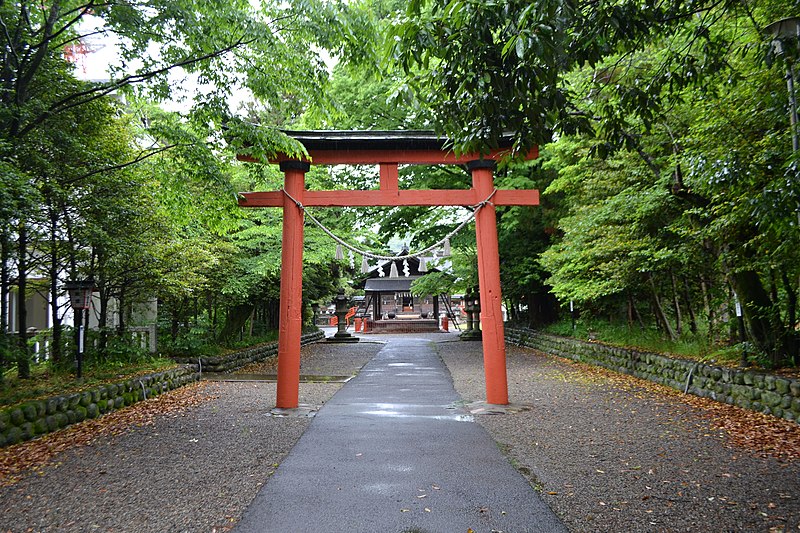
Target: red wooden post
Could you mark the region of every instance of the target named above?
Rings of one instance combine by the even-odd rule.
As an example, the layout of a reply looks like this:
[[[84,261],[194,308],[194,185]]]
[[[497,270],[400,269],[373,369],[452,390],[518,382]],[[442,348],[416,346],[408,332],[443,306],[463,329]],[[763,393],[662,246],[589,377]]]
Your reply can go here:
[[[502,319],[500,274],[499,267],[499,250],[495,208],[492,203],[488,203],[476,214],[476,236],[478,256],[478,268],[480,292],[482,337],[487,403],[501,405],[508,405],[508,393],[504,328]],[[473,188],[481,201],[489,196],[493,190],[493,171],[495,167],[495,161],[478,160],[467,163],[467,168],[472,172]]]
[[[276,408],[297,408],[299,400],[300,344],[302,328],[302,281],[304,218],[302,210],[284,194],[283,211],[280,298],[277,392]],[[280,169],[284,174],[284,187],[287,193],[302,204],[305,185],[305,174],[310,168],[309,163],[298,161],[285,161],[280,163]]]

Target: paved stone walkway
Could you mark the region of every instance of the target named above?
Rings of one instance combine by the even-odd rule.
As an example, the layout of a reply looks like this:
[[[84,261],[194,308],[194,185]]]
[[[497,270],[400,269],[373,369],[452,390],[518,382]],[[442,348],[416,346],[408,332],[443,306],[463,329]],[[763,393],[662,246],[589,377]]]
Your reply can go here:
[[[255,498],[234,531],[239,533],[260,532],[404,532],[411,533],[567,531],[563,525],[526,481],[503,456],[492,439],[457,402],[461,399],[455,391],[450,376],[429,340],[410,338],[393,338],[362,370],[360,374],[325,404],[292,451]]]

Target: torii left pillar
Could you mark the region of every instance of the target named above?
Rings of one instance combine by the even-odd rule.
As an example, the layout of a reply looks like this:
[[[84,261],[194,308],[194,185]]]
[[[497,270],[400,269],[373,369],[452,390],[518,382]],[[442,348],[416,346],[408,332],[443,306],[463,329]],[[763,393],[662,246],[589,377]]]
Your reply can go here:
[[[298,407],[298,398],[300,367],[300,341],[302,330],[302,279],[304,228],[304,215],[302,209],[286,195],[284,194],[281,264],[277,388],[276,407],[289,409]],[[305,187],[305,174],[311,169],[308,162],[289,160],[280,163],[280,169],[284,174],[284,188],[288,194],[302,204]]]

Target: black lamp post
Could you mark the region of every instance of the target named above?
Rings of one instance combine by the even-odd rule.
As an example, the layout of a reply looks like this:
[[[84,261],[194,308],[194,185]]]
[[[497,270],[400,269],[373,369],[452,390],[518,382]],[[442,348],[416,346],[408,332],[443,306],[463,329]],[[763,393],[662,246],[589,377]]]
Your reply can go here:
[[[84,310],[90,309],[92,293],[94,288],[94,283],[91,279],[84,281],[69,281],[65,283],[64,288],[68,293],[71,305],[74,311],[74,325],[77,333],[76,366],[76,372],[77,378],[82,378],[82,370],[84,346],[84,331],[83,316]]]

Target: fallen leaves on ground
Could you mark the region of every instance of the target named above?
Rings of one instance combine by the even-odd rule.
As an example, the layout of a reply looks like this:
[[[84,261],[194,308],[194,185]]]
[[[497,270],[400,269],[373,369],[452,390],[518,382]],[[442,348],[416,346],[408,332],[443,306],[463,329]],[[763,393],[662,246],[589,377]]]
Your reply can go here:
[[[201,382],[183,387],[119,410],[111,412],[99,418],[87,420],[34,440],[6,447],[0,449],[0,487],[14,484],[31,471],[42,473],[42,468],[51,462],[56,455],[75,447],[88,445],[101,437],[120,435],[133,428],[152,424],[157,416],[176,416],[187,409],[205,402],[213,397],[205,391],[209,383]]]
[[[702,398],[689,395],[683,401],[704,410],[712,419],[715,428],[725,431],[733,444],[743,447],[763,456],[768,456],[790,460],[800,460],[800,426],[795,422],[779,419],[775,417]]]
[[[558,357],[535,350],[531,350],[541,355],[562,361],[571,367],[580,370],[584,380],[598,384],[603,381],[631,393],[648,392],[647,399],[653,399],[652,394],[657,394],[694,407],[710,420],[711,430],[721,430],[726,434],[730,443],[764,457],[768,456],[789,461],[800,460],[800,424],[713,400],[684,393],[675,389],[629,375],[616,372],[603,368]]]

